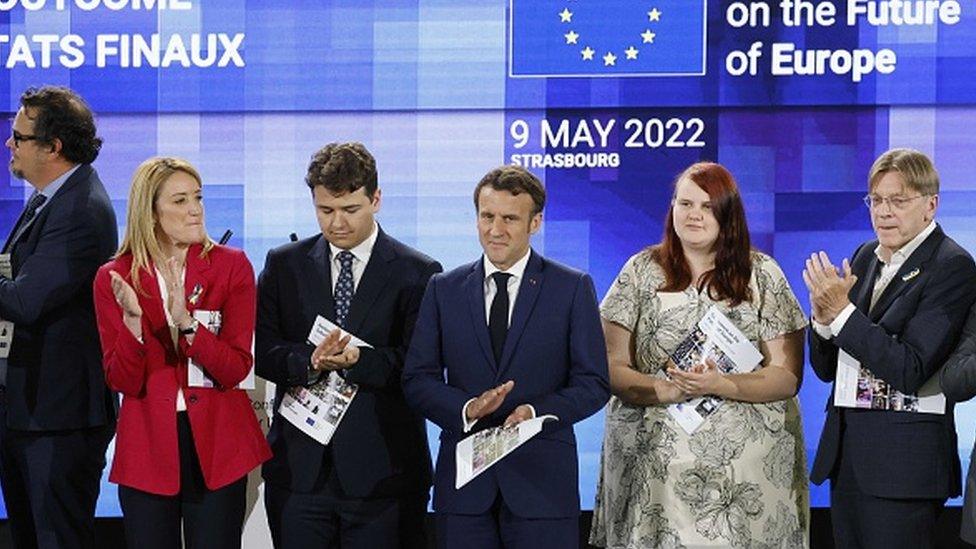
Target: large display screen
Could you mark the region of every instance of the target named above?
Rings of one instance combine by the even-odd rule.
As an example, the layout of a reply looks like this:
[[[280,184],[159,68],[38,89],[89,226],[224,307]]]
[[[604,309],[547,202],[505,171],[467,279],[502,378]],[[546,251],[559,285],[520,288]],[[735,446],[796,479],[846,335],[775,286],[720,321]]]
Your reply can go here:
[[[188,158],[203,174],[208,231],[215,237],[232,229],[231,245],[243,248],[259,271],[269,248],[318,231],[304,175],[311,153],[329,141],[362,141],[376,156],[383,196],[379,221],[387,232],[438,259],[448,269],[480,256],[471,194],[475,184],[488,169],[508,162],[527,166],[545,182],[549,197],[543,228],[532,243],[540,253],[591,273],[601,297],[628,256],[659,240],[675,176],[691,162],[708,159],[726,164],[741,185],[754,246],[776,257],[806,310],[809,301],[800,275],[806,255],[821,249],[840,260],[873,235],[865,205],[867,172],[875,156],[892,147],[916,147],[933,157],[943,182],[937,221],[963,246],[976,253],[976,189],[972,181],[972,154],[976,141],[976,3],[965,1],[472,0],[0,0],[0,103],[11,118],[24,88],[45,84],[69,85],[92,105],[105,143],[96,165],[123,223],[128,184],[137,164],[155,154]],[[600,414],[576,425],[580,455],[580,488],[584,509],[592,509],[599,465],[604,417]],[[800,394],[808,459],[813,460],[830,389],[808,369]],[[0,232],[8,233],[32,188],[4,171],[0,175]],[[956,406],[962,464],[967,467],[976,419],[976,406]],[[98,510],[102,517],[119,515],[115,487],[105,481]],[[813,506],[828,506],[827,487],[812,487]],[[266,408],[263,392],[254,396],[259,412]]]

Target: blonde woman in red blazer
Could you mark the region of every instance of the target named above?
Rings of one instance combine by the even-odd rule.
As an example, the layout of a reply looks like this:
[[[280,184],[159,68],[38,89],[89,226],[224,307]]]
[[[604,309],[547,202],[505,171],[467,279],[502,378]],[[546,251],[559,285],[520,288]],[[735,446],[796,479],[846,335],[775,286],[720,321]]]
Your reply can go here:
[[[99,269],[93,285],[107,384],[123,396],[110,481],[118,483],[128,546],[141,549],[181,547],[181,538],[185,536],[187,547],[240,548],[244,516],[247,473],[271,456],[246,393],[236,388],[252,367],[251,347],[255,320],[255,286],[253,269],[242,251],[215,244],[205,233],[200,175],[189,163],[176,158],[152,158],[141,164],[134,176],[130,192],[125,237],[116,258]],[[200,366],[213,382],[214,388],[188,387],[189,361]],[[221,325],[216,334],[194,318],[194,311],[220,311]]]

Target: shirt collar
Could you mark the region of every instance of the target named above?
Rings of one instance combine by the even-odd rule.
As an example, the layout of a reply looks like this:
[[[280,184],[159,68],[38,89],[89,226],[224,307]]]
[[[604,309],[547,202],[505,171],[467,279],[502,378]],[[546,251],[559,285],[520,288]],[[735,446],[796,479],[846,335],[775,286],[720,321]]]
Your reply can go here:
[[[879,244],[875,249],[875,254],[882,263],[886,265],[903,263],[934,231],[936,227],[936,223],[932,220],[928,226],[924,229],[915,237],[899,249],[892,253],[890,261],[884,261],[882,254],[882,246]]]
[[[361,261],[365,261],[370,256],[378,236],[378,224],[374,221],[373,228],[371,234],[361,243],[347,251],[351,252],[355,258]],[[330,255],[330,260],[335,260],[337,254],[344,250],[329,243]]]
[[[511,266],[511,267],[503,272],[510,274],[516,279],[521,279],[527,266],[528,261],[531,254],[531,248],[529,248],[525,255]],[[486,255],[483,255],[483,262],[486,280],[494,273],[500,271],[487,257]]]
[[[38,193],[44,195],[49,201],[64,184],[67,180],[80,166],[80,164],[76,164],[71,168],[46,186],[43,190]]]

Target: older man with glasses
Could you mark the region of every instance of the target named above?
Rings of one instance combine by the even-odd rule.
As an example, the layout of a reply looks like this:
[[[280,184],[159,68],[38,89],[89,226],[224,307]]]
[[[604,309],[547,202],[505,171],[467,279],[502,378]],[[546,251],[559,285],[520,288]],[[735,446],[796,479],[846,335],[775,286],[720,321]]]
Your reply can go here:
[[[960,470],[951,402],[941,413],[906,412],[907,406],[942,366],[959,337],[963,321],[976,296],[976,266],[968,253],[944,233],[934,219],[939,202],[939,176],[925,154],[907,149],[893,149],[876,159],[869,176],[869,194],[864,198],[877,239],[859,246],[850,263],[845,259],[839,269],[822,250],[808,258],[803,276],[809,292],[813,320],[809,340],[811,366],[822,381],[835,382],[811,478],[815,483],[831,480],[831,513],[835,544],[839,547],[918,548],[933,547],[935,522],[946,499],[960,494]],[[870,408],[848,407],[833,397],[843,384],[837,382],[839,368],[855,368],[859,386],[886,388],[883,396],[871,400]]]

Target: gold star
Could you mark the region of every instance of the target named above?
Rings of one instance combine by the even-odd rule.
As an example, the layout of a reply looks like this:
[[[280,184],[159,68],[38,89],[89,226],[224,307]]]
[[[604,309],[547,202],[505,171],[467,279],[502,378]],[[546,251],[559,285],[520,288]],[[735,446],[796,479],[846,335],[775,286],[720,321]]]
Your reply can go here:
[[[566,40],[566,44],[577,44],[578,39],[580,35],[571,30],[570,32],[564,35]]]
[[[562,23],[566,23],[571,22],[571,19],[573,15],[573,13],[568,10],[569,9],[565,7],[563,11],[559,13],[560,18]]]
[[[639,52],[634,46],[630,46],[626,51],[625,49],[626,59],[631,60],[636,60]]]
[[[593,60],[595,52],[596,51],[588,46],[581,51],[582,59],[585,60]]]
[[[615,66],[615,62],[617,58],[615,55],[610,52],[607,53],[607,54],[603,56],[603,59],[605,66]]]
[[[643,43],[653,43],[656,36],[650,29],[646,29],[641,35],[643,39]]]

